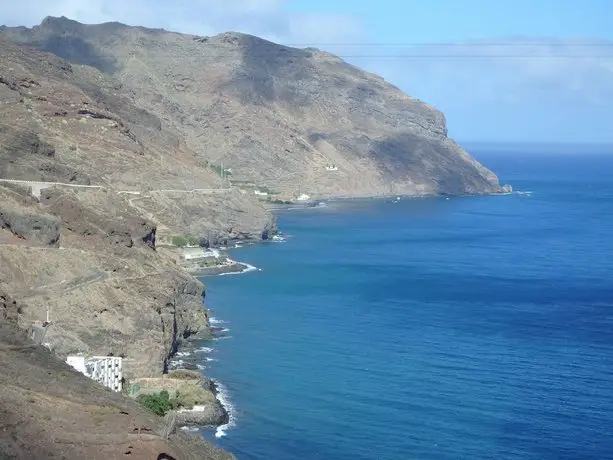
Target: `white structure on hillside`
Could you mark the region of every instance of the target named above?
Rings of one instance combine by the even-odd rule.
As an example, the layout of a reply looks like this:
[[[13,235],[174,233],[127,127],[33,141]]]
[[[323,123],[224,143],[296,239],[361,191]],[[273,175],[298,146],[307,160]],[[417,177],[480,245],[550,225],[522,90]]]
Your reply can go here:
[[[302,193],[297,197],[297,201],[308,201],[310,198],[311,197],[307,194]]]
[[[327,171],[337,171],[338,169],[339,168],[335,165],[334,164],[330,165],[327,165],[326,168]]]
[[[122,358],[113,356],[95,356],[91,357],[79,356],[68,356],[66,362],[74,368],[88,377],[117,392],[121,391],[122,387]]]
[[[215,249],[209,248],[207,249],[198,247],[197,249],[191,248],[183,249],[182,252],[183,258],[186,260],[195,260],[199,259],[212,257],[219,258],[221,253]]]
[[[266,191],[256,190],[258,189],[254,190],[254,194],[260,196],[268,196],[268,193]]]

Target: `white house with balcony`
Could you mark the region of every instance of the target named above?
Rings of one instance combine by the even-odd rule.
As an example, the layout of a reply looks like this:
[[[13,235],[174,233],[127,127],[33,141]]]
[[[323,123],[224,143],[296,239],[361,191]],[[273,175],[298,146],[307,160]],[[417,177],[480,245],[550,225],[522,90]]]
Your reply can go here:
[[[122,387],[122,358],[113,356],[96,356],[88,357],[80,355],[78,356],[68,356],[66,362],[78,371],[95,381],[117,392],[121,391]]]

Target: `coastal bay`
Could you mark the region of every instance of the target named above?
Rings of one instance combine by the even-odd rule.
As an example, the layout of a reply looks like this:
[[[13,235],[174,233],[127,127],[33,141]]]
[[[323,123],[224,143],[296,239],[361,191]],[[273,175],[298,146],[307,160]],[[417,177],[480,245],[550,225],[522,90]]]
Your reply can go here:
[[[214,325],[224,331],[217,340],[200,343],[210,348],[192,361],[203,366],[205,374],[222,383],[233,420],[221,438],[209,429],[201,433],[241,458],[337,458],[342,459],[473,458],[477,459],[608,458],[613,396],[608,384],[613,346],[609,314],[613,268],[606,255],[613,250],[608,235],[613,225],[607,210],[613,199],[613,191],[607,175],[612,159],[597,154],[562,158],[525,152],[518,163],[517,155],[486,157],[518,191],[513,195],[484,197],[371,200],[277,214],[280,228],[287,234],[286,242],[251,246],[230,251],[231,256],[262,269],[237,277],[205,277]]]

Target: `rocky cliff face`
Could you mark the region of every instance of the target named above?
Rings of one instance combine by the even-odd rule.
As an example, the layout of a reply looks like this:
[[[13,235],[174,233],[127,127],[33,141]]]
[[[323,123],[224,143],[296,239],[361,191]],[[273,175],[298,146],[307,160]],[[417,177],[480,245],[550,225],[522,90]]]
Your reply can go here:
[[[235,33],[226,33],[211,37],[199,37],[117,24],[83,25],[65,18],[46,18],[41,25],[33,28],[5,29],[2,35],[12,40],[54,53],[73,63],[89,66],[118,82],[133,98],[135,105],[156,116],[180,133],[199,162],[231,168],[233,183],[268,187],[283,197],[304,193],[319,197],[394,194],[437,194],[493,193],[501,191],[496,176],[477,162],[448,137],[445,119],[441,112],[405,94],[379,77],[360,70],[327,53],[314,49],[298,49],[277,45],[252,36]]]
[[[219,184],[216,172],[200,163],[174,130],[163,127],[159,117],[137,106],[119,82],[93,68],[79,67],[52,55],[0,40],[0,185],[0,287],[26,301],[25,319],[43,320],[49,307],[54,323],[46,338],[60,356],[81,352],[126,356],[126,377],[156,375],[165,369],[168,358],[186,338],[209,327],[203,304],[203,286],[177,266],[172,258],[156,250],[157,239],[189,234],[214,244],[235,238],[261,239],[274,229],[274,218],[256,200],[237,191],[206,192]],[[5,182],[6,178],[31,182]]]
[[[234,457],[198,438],[169,430],[163,420],[148,412],[131,400],[108,390],[74,370],[43,347],[35,347],[17,327],[17,314],[25,308],[0,290],[0,386],[0,411],[3,428],[0,437],[0,458],[13,459],[118,458],[143,459],[167,458],[186,459],[230,460]]]
[[[3,107],[0,117],[0,179],[61,182],[69,184],[102,186],[107,190],[139,193],[126,196],[126,202],[137,217],[142,215],[156,224],[158,234],[203,236],[199,229],[214,229],[223,238],[230,237],[228,223],[234,220],[233,230],[256,237],[275,221],[250,194],[232,198],[241,207],[241,219],[237,221],[234,210],[218,206],[215,225],[209,221],[209,206],[197,207],[198,198],[208,202],[208,190],[220,187],[220,177],[210,166],[202,163],[172,126],[163,126],[159,117],[136,105],[131,92],[112,76],[103,74],[94,68],[74,65],[48,53],[43,53],[0,39],[0,97]],[[173,211],[190,214],[189,225],[183,220],[172,219],[174,215],[158,211],[156,206],[144,214],[139,207],[139,201],[160,201],[161,207],[171,198]],[[74,203],[74,214],[78,214],[78,203]],[[115,235],[121,240],[127,236]],[[187,193],[195,189],[204,191]],[[78,219],[71,219],[79,225]]]
[[[0,245],[0,283],[4,289],[27,302],[22,314],[28,320],[43,320],[49,307],[53,324],[45,338],[60,356],[77,353],[112,354],[126,357],[126,377],[157,375],[164,371],[168,359],[185,339],[197,333],[207,333],[208,317],[203,305],[204,286],[176,266],[173,261],[157,253],[155,246],[155,226],[144,219],[121,213],[122,201],[117,196],[100,191],[87,193],[50,189],[45,191],[40,203],[26,201],[26,193],[0,187],[0,214],[22,238]],[[41,239],[40,222],[53,222],[55,233]],[[14,208],[21,203],[21,215],[4,212],[3,207]],[[112,213],[96,205],[102,201],[116,211]],[[56,242],[61,234],[62,247],[58,248]],[[124,204],[127,213],[130,208]]]

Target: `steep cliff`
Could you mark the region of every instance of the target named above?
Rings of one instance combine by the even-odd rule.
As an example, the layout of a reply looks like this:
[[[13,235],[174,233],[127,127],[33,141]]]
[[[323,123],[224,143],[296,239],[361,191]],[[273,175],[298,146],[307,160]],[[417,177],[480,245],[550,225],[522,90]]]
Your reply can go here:
[[[20,239],[0,244],[0,286],[26,302],[23,313],[26,320],[43,320],[49,308],[54,324],[45,338],[60,356],[82,352],[98,354],[112,354],[126,357],[126,377],[157,375],[165,369],[166,362],[183,340],[197,333],[206,333],[209,319],[203,306],[204,286],[155,250],[155,225],[129,212],[130,208],[115,194],[102,191],[78,192],[53,189],[45,190],[40,202],[28,201],[26,191],[11,190],[0,186],[0,216],[10,223],[11,232],[18,232]],[[41,240],[41,223],[53,222],[55,231]],[[5,212],[5,208],[16,209],[20,204],[20,214]]]
[[[7,459],[126,458],[147,460],[155,458],[229,460],[234,457],[198,438],[170,430],[163,420],[146,411],[132,400],[110,391],[82,375],[60,360],[45,348],[34,346],[17,327],[17,314],[28,309],[0,290],[0,386],[0,409],[2,428],[0,435],[0,458]]]
[[[175,130],[165,126],[157,116],[137,106],[119,82],[95,69],[72,64],[56,56],[0,39],[0,192],[0,287],[26,301],[25,320],[42,320],[49,308],[54,324],[46,339],[59,356],[81,352],[125,356],[126,378],[159,374],[182,341],[197,333],[207,334],[208,320],[203,304],[203,286],[177,266],[174,259],[156,250],[157,240],[175,235],[193,235],[214,244],[233,239],[265,239],[275,228],[275,218],[252,197],[234,190],[221,189],[216,171],[200,163]]]
[[[241,194],[228,199],[241,209],[239,220],[233,207],[217,206],[214,223],[210,221],[210,198],[218,197],[221,204],[227,191],[214,189],[228,186],[211,167],[201,163],[174,128],[163,123],[156,115],[136,106],[127,89],[115,79],[94,69],[73,65],[49,53],[43,53],[0,39],[0,99],[3,109],[0,113],[0,179],[50,182],[97,187],[116,192],[128,192],[125,202],[135,215],[142,215],[156,224],[159,234],[204,236],[200,230],[214,233],[220,239],[232,238],[237,233],[259,240],[266,230],[274,226],[274,218],[251,195]],[[153,205],[145,213],[138,204],[147,202]],[[175,219],[177,213],[184,215],[189,214],[190,219]],[[172,212],[163,212],[170,207]]]
[[[230,168],[232,182],[247,189],[264,186],[284,197],[305,193],[320,197],[336,196],[377,195],[394,193],[435,194],[493,193],[500,190],[497,177],[477,162],[448,137],[443,113],[405,94],[379,77],[365,72],[328,53],[314,49],[298,49],[277,45],[255,37],[236,33],[226,33],[211,37],[199,37],[114,23],[86,25],[64,18],[47,18],[35,28],[6,28],[2,33],[6,38],[54,53],[73,63],[87,66],[115,79],[131,96],[137,106],[158,117],[164,126],[171,126],[186,139],[186,146],[194,152],[199,163]]]

